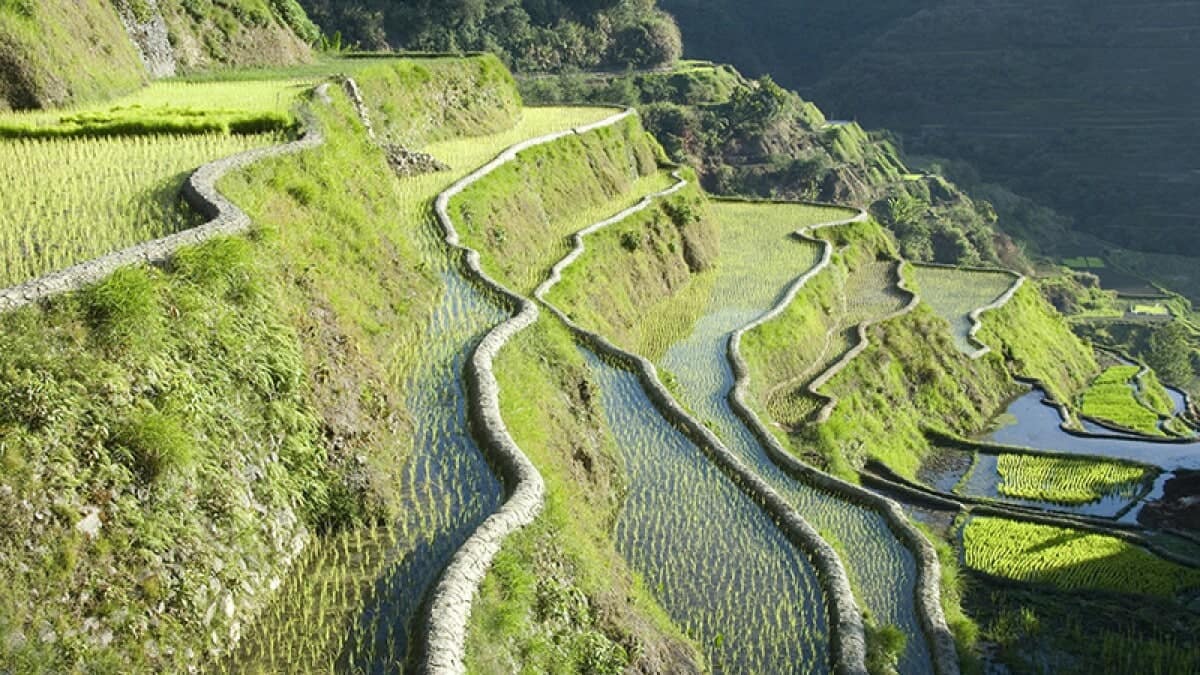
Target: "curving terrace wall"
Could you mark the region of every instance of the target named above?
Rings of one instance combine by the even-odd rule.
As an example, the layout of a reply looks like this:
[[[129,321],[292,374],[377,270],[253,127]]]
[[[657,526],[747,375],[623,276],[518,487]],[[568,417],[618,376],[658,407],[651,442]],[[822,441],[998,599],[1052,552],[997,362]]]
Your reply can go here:
[[[763,444],[773,461],[793,475],[811,484],[867,506],[882,514],[892,530],[913,552],[918,565],[917,599],[918,613],[929,644],[935,669],[941,675],[956,675],[959,671],[957,651],[940,602],[940,564],[932,544],[913,526],[895,501],[820,471],[796,458],[781,445],[746,401],[749,379],[749,367],[740,352],[740,343],[744,334],[779,316],[808,281],[827,267],[832,257],[831,242],[811,237],[810,232],[818,228],[839,226],[867,220],[867,213],[859,211],[858,216],[797,231],[797,237],[823,246],[824,250],[818,265],[795,281],[776,306],[734,333],[728,344],[728,355],[736,381],[729,395],[731,406]],[[809,386],[809,392],[828,401],[818,416],[818,424],[827,419],[837,400],[815,390],[827,382],[868,346],[867,331],[870,325],[895,318],[913,310],[919,302],[919,297],[910,291],[912,298],[906,307],[878,321],[865,322],[858,327],[859,343]]]
[[[491,330],[476,347],[466,366],[465,376],[470,393],[468,414],[475,432],[501,472],[512,493],[498,512],[488,517],[454,555],[435,587],[430,601],[424,648],[418,668],[425,673],[456,675],[465,671],[465,640],[473,599],[504,539],[514,532],[532,523],[543,507],[545,487],[541,475],[516,444],[502,419],[499,402],[500,388],[493,370],[493,362],[507,341],[537,321],[539,313],[536,303],[507,289],[483,271],[478,251],[462,245],[449,212],[450,200],[501,166],[515,160],[521,151],[566,137],[613,125],[637,113],[632,110],[623,110],[599,122],[527,140],[510,147],[490,162],[460,180],[438,196],[435,202],[435,212],[444,232],[444,239],[451,247],[463,253],[467,270],[477,281],[515,308],[516,314]]]
[[[676,175],[678,182],[668,190],[649,196],[630,209],[586,228],[573,236],[574,249],[554,267],[551,275],[535,292],[535,296],[579,338],[588,343],[598,352],[627,366],[637,375],[648,395],[663,416],[678,427],[699,446],[708,450],[720,467],[730,475],[739,486],[762,504],[777,521],[786,535],[810,554],[826,593],[831,599],[833,661],[836,671],[849,675],[866,675],[866,641],[862,615],[854,598],[844,566],[835,551],[789,503],[726,447],[714,433],[684,410],[661,382],[654,364],[643,357],[619,348],[602,336],[578,325],[562,311],[545,300],[545,296],[561,279],[561,273],[584,253],[586,236],[618,222],[650,206],[654,199],[668,195],[684,187],[687,183]]]
[[[923,267],[1006,274],[1014,277],[1014,282],[1001,296],[991,303],[974,309],[967,315],[972,323],[967,336],[969,342],[976,346],[975,350],[967,355],[971,360],[976,360],[991,352],[991,347],[982,342],[976,335],[982,328],[982,314],[1002,308],[1015,296],[1026,280],[1025,276],[1014,271],[998,267],[972,266],[962,266],[934,263],[923,263],[909,263],[915,266]]]
[[[197,169],[182,186],[181,194],[195,210],[210,220],[199,226],[146,242],[66,268],[0,291],[0,312],[13,310],[64,293],[74,291],[103,280],[119,269],[137,264],[157,264],[165,261],[181,248],[198,244],[215,237],[241,233],[249,229],[251,222],[247,215],[218,191],[216,183],[227,174],[264,159],[287,155],[317,147],[324,143],[325,137],[310,110],[301,109],[300,116],[305,131],[298,140],[270,147],[254,149],[212,162]],[[326,98],[327,84],[321,84],[313,92],[318,99]]]

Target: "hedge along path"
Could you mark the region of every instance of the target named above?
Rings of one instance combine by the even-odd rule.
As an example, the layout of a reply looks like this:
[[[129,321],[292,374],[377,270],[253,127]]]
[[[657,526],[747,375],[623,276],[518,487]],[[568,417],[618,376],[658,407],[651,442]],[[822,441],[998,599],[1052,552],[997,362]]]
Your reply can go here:
[[[203,165],[191,174],[182,187],[181,193],[190,206],[209,220],[199,226],[126,248],[8,288],[0,290],[0,312],[9,311],[64,293],[79,290],[106,278],[121,268],[139,264],[161,264],[183,247],[197,245],[215,237],[241,234],[250,228],[251,220],[242,210],[222,195],[215,186],[226,174],[265,159],[288,155],[318,147],[325,142],[325,137],[310,110],[302,108],[299,115],[304,132],[298,140],[270,147],[254,149]],[[327,89],[329,85],[325,83],[312,90],[312,99],[328,101]]]
[[[1003,268],[982,266],[961,266],[935,263],[915,262],[909,262],[915,267],[922,267],[936,269],[947,269],[968,272],[994,273],[1007,275],[1013,278],[1013,282],[1006,291],[990,303],[973,309],[967,315],[971,324],[966,336],[968,343],[974,346],[974,350],[964,353],[972,360],[977,360],[992,351],[991,347],[982,342],[977,335],[982,328],[982,315],[986,312],[997,310],[1007,305],[1027,280],[1025,276],[1014,271]]]
[[[831,242],[810,236],[814,230],[863,222],[869,217],[862,209],[853,217],[798,230],[795,236],[823,247],[822,256],[817,265],[794,281],[775,306],[753,321],[734,332],[728,343],[728,357],[734,373],[734,385],[728,394],[731,407],[759,439],[773,460],[787,472],[813,485],[865,505],[881,514],[897,537],[912,551],[918,563],[917,596],[917,612],[929,643],[934,666],[939,675],[956,675],[959,671],[957,651],[940,602],[940,564],[932,544],[913,526],[895,501],[820,471],[798,459],[783,447],[748,404],[745,397],[749,387],[749,367],[740,352],[741,339],[748,332],[780,316],[808,281],[827,268],[832,259],[833,246]],[[849,352],[817,382],[809,385],[810,392],[828,401],[819,416],[824,422],[836,404],[836,399],[816,392],[816,387],[832,378],[855,356],[867,347],[866,330],[873,322],[865,322],[859,326],[859,344]],[[911,311],[919,301],[919,297],[912,293],[912,299],[906,307],[879,321],[885,321]]]
[[[834,601],[830,604],[833,656],[832,661],[836,671],[845,675],[863,675],[867,674],[865,629],[861,612],[854,597],[845,568],[836,552],[784,497],[724,445],[714,432],[697,420],[681,406],[663,384],[653,363],[642,356],[623,350],[602,336],[578,325],[560,309],[544,298],[561,279],[561,274],[585,252],[585,237],[649,207],[655,199],[670,195],[686,186],[687,182],[676,173],[677,184],[667,190],[648,196],[636,205],[610,218],[592,225],[573,235],[574,249],[553,267],[550,277],[535,290],[535,297],[580,339],[601,354],[623,364],[637,375],[648,395],[663,416],[678,427],[699,447],[707,449],[720,468],[775,518],[786,535],[810,555],[826,592]],[[858,218],[866,218],[866,213],[860,213]]]
[[[495,556],[508,536],[533,522],[544,506],[545,486],[541,474],[515,443],[502,418],[499,399],[500,389],[493,370],[494,359],[509,340],[536,322],[540,313],[535,302],[511,291],[490,277],[482,268],[479,252],[462,244],[449,212],[450,201],[469,187],[500,167],[515,160],[522,151],[567,137],[614,125],[637,114],[633,109],[625,109],[598,122],[530,139],[511,146],[491,161],[458,181],[435,199],[435,213],[442,226],[446,243],[463,254],[468,273],[487,289],[509,303],[516,314],[491,330],[476,347],[466,365],[465,379],[470,393],[468,414],[475,431],[499,468],[512,493],[501,508],[484,521],[453,556],[434,589],[429,606],[424,649],[418,669],[424,673],[456,675],[465,672],[465,643],[472,602]]]

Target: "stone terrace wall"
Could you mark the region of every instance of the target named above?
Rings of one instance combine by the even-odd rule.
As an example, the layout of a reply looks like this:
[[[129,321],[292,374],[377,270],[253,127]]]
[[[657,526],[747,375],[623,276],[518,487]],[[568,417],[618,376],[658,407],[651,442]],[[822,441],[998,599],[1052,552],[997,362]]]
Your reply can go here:
[[[310,111],[302,111],[300,115],[305,131],[300,139],[285,144],[251,150],[206,164],[195,171],[183,185],[182,194],[192,207],[209,220],[200,226],[136,245],[41,277],[0,291],[0,312],[13,310],[64,293],[74,291],[101,281],[119,269],[138,264],[157,264],[166,261],[180,248],[199,244],[215,237],[242,233],[249,229],[251,222],[246,214],[217,191],[216,183],[227,174],[264,159],[292,154],[317,147],[324,143],[325,137]],[[326,85],[320,85],[317,92],[318,97],[324,97]]]
[[[504,539],[514,532],[532,523],[543,507],[545,487],[541,475],[516,444],[502,419],[499,401],[500,389],[493,370],[493,362],[507,341],[537,321],[540,312],[534,302],[511,291],[491,278],[481,267],[479,253],[461,244],[449,211],[450,200],[501,166],[515,160],[520,152],[575,134],[582,134],[618,123],[637,113],[631,110],[624,110],[596,123],[531,139],[510,147],[490,162],[457,182],[438,196],[434,206],[447,243],[464,254],[467,270],[475,279],[516,308],[516,314],[491,330],[475,349],[466,367],[466,378],[470,393],[468,410],[474,432],[481,438],[483,447],[501,471],[511,493],[499,511],[488,517],[453,556],[433,592],[429,605],[428,623],[419,668],[423,673],[456,675],[465,672],[465,640],[473,599]]]
[[[832,255],[832,243],[811,237],[812,230],[823,227],[832,227],[865,221],[868,214],[860,211],[857,216],[797,231],[799,237],[822,245],[824,249],[820,263],[794,282],[777,305],[754,321],[735,332],[728,343],[728,356],[734,372],[735,384],[729,395],[731,406],[763,444],[771,458],[786,471],[799,479],[882,513],[893,533],[914,553],[918,567],[917,596],[917,612],[928,640],[935,669],[939,675],[958,675],[959,669],[956,647],[940,603],[940,564],[933,546],[911,523],[896,502],[874,492],[822,472],[798,459],[784,448],[748,404],[745,397],[749,387],[749,368],[740,351],[740,342],[744,334],[779,316],[808,281],[827,267]],[[834,374],[867,346],[866,331],[868,323],[859,325],[859,344],[830,369]],[[885,321],[910,311],[919,303],[919,297],[914,294],[907,307],[880,321]],[[827,417],[836,401],[825,395],[817,394],[828,401],[822,413]]]
[[[664,417],[677,426],[696,444],[707,451],[725,472],[772,515],[789,538],[809,554],[818,572],[824,590],[831,600],[833,663],[837,672],[847,675],[866,675],[866,647],[865,628],[844,567],[836,552],[789,503],[724,445],[717,436],[680,406],[661,381],[653,363],[643,357],[619,348],[602,336],[581,327],[562,311],[545,300],[545,296],[561,279],[561,273],[584,253],[586,236],[625,219],[651,205],[654,199],[669,195],[685,186],[686,182],[676,173],[677,183],[667,190],[647,197],[636,205],[608,219],[588,227],[573,236],[574,249],[554,267],[550,278],[535,290],[535,296],[571,330],[598,352],[623,364],[636,373],[649,396]],[[845,222],[852,222],[866,217],[865,212]],[[828,263],[828,251],[818,269]]]

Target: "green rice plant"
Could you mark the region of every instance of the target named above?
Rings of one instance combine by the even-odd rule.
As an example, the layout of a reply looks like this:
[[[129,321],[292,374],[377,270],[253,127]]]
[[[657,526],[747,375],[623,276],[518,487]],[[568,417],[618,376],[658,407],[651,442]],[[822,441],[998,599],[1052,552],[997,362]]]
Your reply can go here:
[[[1135,497],[1154,473],[1150,468],[1113,462],[1017,454],[1003,454],[998,457],[997,465],[1001,480],[998,486],[1000,494],[1010,497],[1070,505],[1096,502],[1107,496],[1118,496],[1127,500]]]
[[[1200,570],[1185,567],[1159,558],[1146,550],[1115,537],[1087,533],[1060,527],[1021,522],[989,517],[972,517],[963,530],[963,542],[966,564],[971,568],[990,575],[1026,582],[1052,585],[1063,590],[1094,590],[1172,598],[1183,592],[1200,587]]]
[[[1141,367],[1137,365],[1109,367],[1090,384],[1080,397],[1080,412],[1085,416],[1107,422],[1151,436],[1165,436],[1164,432],[1159,428],[1160,414],[1145,406],[1138,398],[1135,379]]]
[[[139,243],[198,225],[203,220],[179,200],[178,191],[189,172],[210,161],[254,148],[275,144],[283,140],[276,134],[243,136],[210,135],[18,140],[0,140],[0,286],[8,286]]]
[[[971,354],[976,348],[968,338],[973,324],[969,314],[974,310],[994,302],[1010,288],[1014,282],[1013,276],[1003,273],[914,265],[908,268],[908,273],[915,282],[917,290],[922,300],[951,325],[951,332],[957,348],[964,353]]]
[[[433,143],[424,149],[451,167],[449,171],[370,183],[375,189],[344,193],[336,177],[357,172],[387,170],[379,149],[365,150],[365,142],[344,125],[331,130],[331,141],[319,150],[288,159],[270,160],[228,177],[219,186],[265,228],[276,232],[281,259],[321,265],[322,274],[303,282],[321,289],[323,302],[363,333],[358,343],[387,363],[386,386],[404,393],[405,435],[396,439],[396,456],[374,456],[363,470],[377,474],[391,501],[386,521],[373,529],[316,540],[302,572],[289,577],[270,607],[243,639],[245,646],[220,664],[223,672],[329,672],[341,670],[390,670],[407,656],[420,601],[450,556],[501,499],[501,488],[466,429],[461,363],[476,340],[507,314],[459,273],[456,260],[447,255],[441,228],[433,216],[432,200],[452,183],[518,141],[599,120],[613,113],[603,109],[527,109],[519,125],[500,133]],[[405,262],[401,272],[379,258],[381,247]],[[363,289],[362,274],[378,275],[383,281]],[[195,275],[208,276],[213,269],[195,270]],[[373,405],[368,396],[359,405]]]

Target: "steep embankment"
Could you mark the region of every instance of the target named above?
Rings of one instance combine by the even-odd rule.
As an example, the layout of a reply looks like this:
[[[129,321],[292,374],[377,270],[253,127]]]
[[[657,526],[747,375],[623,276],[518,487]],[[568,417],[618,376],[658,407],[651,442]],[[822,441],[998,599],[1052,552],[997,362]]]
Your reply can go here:
[[[217,2],[210,0],[6,0],[0,3],[0,110],[54,107],[76,102],[109,98],[130,91],[145,83],[149,78],[221,67],[287,65],[311,60],[310,44],[317,39],[317,31],[294,0],[240,0]]]
[[[108,0],[84,0],[80,3],[61,0],[7,0],[0,4],[0,109],[49,107],[73,100],[86,100],[111,96],[130,91],[144,83],[148,77],[136,49]]]
[[[3,661],[20,669],[69,670],[79,664],[178,670],[235,640],[285,574],[288,562],[310,532],[353,524],[359,518],[396,509],[405,496],[391,487],[397,449],[411,443],[410,417],[394,385],[408,371],[395,365],[394,341],[378,338],[382,326],[420,327],[438,291],[437,281],[422,270],[406,235],[392,224],[404,203],[381,151],[360,138],[349,103],[335,95],[333,109],[316,102],[316,114],[336,141],[295,161],[302,168],[280,174],[265,166],[227,187],[264,227],[254,236],[222,239],[176,254],[165,268],[129,267],[92,288],[3,315],[3,463],[0,499],[6,523],[3,564],[9,590],[0,603]],[[493,59],[431,64],[433,73],[474,72],[504,71]],[[509,126],[516,99],[509,79],[489,85],[514,104],[491,112],[494,125]],[[445,136],[489,130],[465,123],[438,129]],[[409,92],[394,90],[389,101],[400,110],[410,101]],[[464,118],[479,119],[468,98]],[[373,285],[347,283],[365,276],[378,280]]]
[[[466,626],[460,602],[470,602],[474,587],[502,540],[505,544],[470,616],[467,662],[475,671],[508,672],[518,664],[549,669],[587,670],[632,667],[642,670],[697,670],[698,658],[640,584],[634,583],[613,546],[609,526],[622,501],[626,481],[584,362],[561,327],[529,322],[538,316],[534,305],[522,301],[518,314],[491,333],[472,356],[473,417],[490,448],[512,468],[514,493],[499,515],[486,521],[461,551],[439,585],[433,604],[430,667],[462,668],[454,653],[462,647],[453,634]],[[654,160],[654,146],[634,117],[617,116],[596,129],[535,144],[516,154],[508,153],[449,192],[443,223],[451,240],[486,247],[480,277],[491,274],[520,293],[531,293],[532,278],[545,271],[573,223],[662,184]],[[543,507],[541,485],[545,485],[544,509],[526,530],[512,531]],[[546,477],[530,475],[524,458],[526,452]],[[562,646],[556,650],[539,645],[547,638]]]

